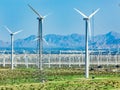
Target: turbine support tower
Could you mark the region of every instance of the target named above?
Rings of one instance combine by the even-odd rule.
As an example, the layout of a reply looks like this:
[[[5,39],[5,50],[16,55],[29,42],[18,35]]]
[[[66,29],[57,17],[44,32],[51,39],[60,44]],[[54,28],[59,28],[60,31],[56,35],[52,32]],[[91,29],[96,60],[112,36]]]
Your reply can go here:
[[[40,70],[43,70],[42,59],[42,55],[43,47],[42,34],[42,18],[38,18],[40,17],[36,18],[38,19],[38,54],[39,52],[38,64],[39,64],[38,67]]]
[[[86,30],[85,33],[85,77],[88,78],[89,78],[89,60],[88,53],[89,55],[88,50],[88,34],[89,36],[88,31],[88,18],[84,18],[83,20],[85,20],[85,25],[86,23],[85,30]]]
[[[14,37],[12,33],[10,34],[11,36],[11,69],[13,70],[14,69],[13,58],[14,58],[13,55],[13,45]]]

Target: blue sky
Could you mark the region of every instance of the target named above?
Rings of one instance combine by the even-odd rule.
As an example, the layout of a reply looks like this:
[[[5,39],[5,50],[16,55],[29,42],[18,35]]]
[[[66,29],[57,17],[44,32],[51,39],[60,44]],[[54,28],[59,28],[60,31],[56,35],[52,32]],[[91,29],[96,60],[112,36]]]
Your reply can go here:
[[[37,15],[33,13],[29,7],[26,5],[29,4],[35,9],[42,15],[51,14],[46,18],[44,19],[43,28],[43,33],[44,35],[49,34],[60,34],[65,35],[73,33],[84,34],[85,32],[85,23],[82,18],[82,16],[77,13],[73,8],[76,8],[80,10],[87,15],[90,15],[91,13],[92,12],[98,8],[100,8],[100,10],[94,17],[95,22],[94,26],[95,30],[94,35],[102,34],[106,33],[110,31],[115,31],[120,33],[120,5],[119,7],[120,0],[0,0],[0,40],[9,41],[10,41],[10,38],[9,33],[1,26],[5,25],[12,31],[14,32],[21,29],[24,31],[15,36],[15,39],[18,39],[27,37],[32,34],[37,35],[37,27],[38,27]]]

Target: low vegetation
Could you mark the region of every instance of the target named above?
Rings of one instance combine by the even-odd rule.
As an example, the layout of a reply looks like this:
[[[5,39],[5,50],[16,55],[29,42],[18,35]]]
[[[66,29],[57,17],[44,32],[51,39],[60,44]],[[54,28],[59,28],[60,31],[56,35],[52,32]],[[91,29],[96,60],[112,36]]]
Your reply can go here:
[[[16,69],[12,70],[8,69],[0,69],[0,90],[115,90],[120,89],[120,75],[119,68],[117,68],[118,70],[114,72],[113,70],[103,69],[91,69],[90,72],[90,77],[89,79],[85,79],[84,76],[84,69],[70,68],[54,68],[52,69],[44,69],[44,71],[41,71],[37,69]]]

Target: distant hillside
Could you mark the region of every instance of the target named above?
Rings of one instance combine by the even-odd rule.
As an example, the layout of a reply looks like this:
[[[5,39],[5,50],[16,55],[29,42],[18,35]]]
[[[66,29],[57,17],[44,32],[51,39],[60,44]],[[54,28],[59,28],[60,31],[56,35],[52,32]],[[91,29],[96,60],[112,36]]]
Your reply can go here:
[[[74,34],[67,35],[63,35],[49,34],[44,36],[44,38],[47,42],[47,44],[44,40],[44,45],[43,43],[44,48],[63,48],[78,49],[84,49],[85,45],[85,39],[84,35],[82,35],[74,33]],[[116,47],[120,46],[120,33],[119,33],[112,31],[111,32],[104,34],[95,36],[94,38],[94,42],[93,40],[89,41],[89,47],[91,48],[95,47],[93,48],[118,48]],[[17,48],[36,48],[37,44],[37,41],[35,41],[36,36],[34,35],[32,35],[28,37],[23,39],[19,39],[14,42],[14,46]],[[0,47],[10,47],[10,42],[5,42],[1,40],[0,41]]]
[[[120,46],[120,33],[119,33],[112,31],[108,33],[103,35],[98,35],[94,37],[95,42],[94,40],[94,42],[96,47],[101,48],[118,48],[116,47]]]

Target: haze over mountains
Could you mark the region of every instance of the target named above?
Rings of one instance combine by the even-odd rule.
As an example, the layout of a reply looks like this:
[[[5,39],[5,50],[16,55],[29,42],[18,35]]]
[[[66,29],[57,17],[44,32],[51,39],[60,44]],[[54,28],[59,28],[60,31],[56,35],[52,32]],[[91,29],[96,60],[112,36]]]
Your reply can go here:
[[[67,35],[63,35],[49,34],[45,35],[44,38],[47,42],[48,43],[47,45],[44,41],[44,48],[49,48],[53,49],[52,48],[71,49],[84,49],[85,43],[85,39],[84,35],[79,35],[81,34],[72,33],[74,34]],[[120,33],[119,33],[112,31],[111,32],[104,34],[95,36],[93,41],[93,37],[92,40],[89,40],[89,47],[91,48],[95,47],[93,48],[101,48],[105,49],[108,48],[106,49],[111,48],[118,48],[120,45]],[[36,48],[37,44],[37,41],[33,40],[37,37],[34,35],[30,35],[29,37],[22,39],[15,40],[14,45],[15,48]],[[10,42],[5,42],[1,40],[0,41],[0,48],[10,48]]]

